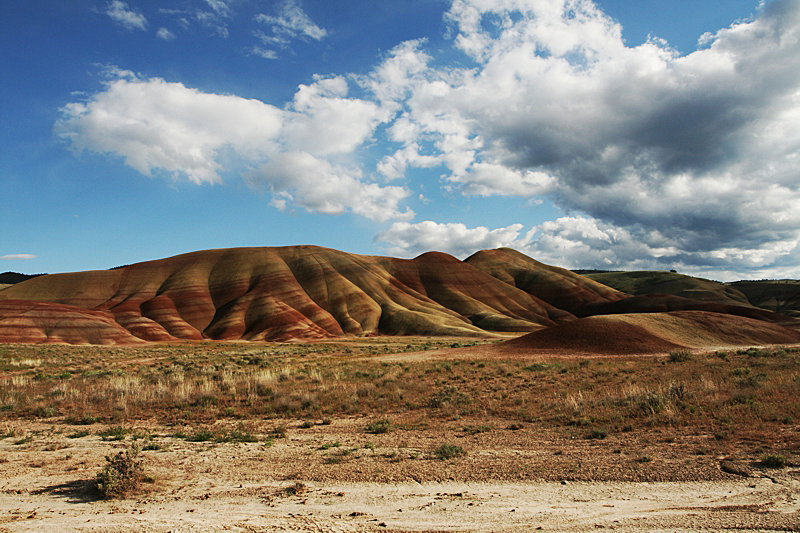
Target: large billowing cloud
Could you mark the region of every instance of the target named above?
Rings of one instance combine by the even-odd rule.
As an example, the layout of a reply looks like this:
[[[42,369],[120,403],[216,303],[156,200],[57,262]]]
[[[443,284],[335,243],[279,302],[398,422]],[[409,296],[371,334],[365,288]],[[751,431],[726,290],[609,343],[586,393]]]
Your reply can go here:
[[[375,220],[406,219],[413,216],[413,212],[398,205],[410,194],[403,186],[384,186],[366,179],[358,164],[347,161],[349,154],[371,136],[377,126],[391,115],[377,103],[346,97],[348,85],[344,78],[319,79],[309,86],[301,86],[292,104],[284,110],[255,100],[226,95],[206,93],[158,78],[142,79],[126,71],[110,69],[114,77],[103,90],[84,102],[73,102],[63,108],[54,129],[77,152],[88,150],[122,156],[127,164],[145,175],[160,173],[178,178],[184,177],[196,184],[222,182],[224,176],[238,170],[252,186],[268,188],[274,195],[274,205],[285,208],[288,201],[312,211],[326,213],[353,212]]]
[[[767,242],[758,249],[736,248],[722,248],[704,252],[687,253],[681,249],[673,238],[657,230],[647,230],[640,226],[627,228],[619,227],[597,219],[583,216],[565,216],[551,221],[547,221],[526,230],[522,224],[513,224],[507,227],[491,230],[485,227],[470,228],[460,223],[439,223],[428,221],[418,223],[396,222],[376,236],[376,241],[387,245],[387,252],[402,257],[412,257],[429,250],[445,251],[462,259],[481,249],[508,247],[521,251],[545,263],[576,269],[584,268],[645,270],[677,268],[686,273],[701,273],[714,279],[731,280],[746,278],[793,277],[796,268],[787,255],[793,245],[777,242]]]
[[[414,86],[402,118],[403,146],[384,162],[388,172],[415,165],[413,148],[425,139],[435,147],[428,155],[444,162],[448,168],[447,181],[467,195],[549,195],[561,208],[589,215],[562,219],[540,229],[539,246],[527,249],[572,262],[553,246],[562,242],[564,255],[576,244],[585,265],[594,264],[593,257],[611,266],[629,266],[639,259],[654,261],[663,256],[664,245],[648,243],[649,236],[662,235],[673,260],[710,268],[727,263],[761,268],[794,251],[800,235],[800,1],[778,0],[766,4],[756,18],[703,37],[698,50],[682,57],[656,38],[636,47],[625,46],[620,27],[589,0],[455,0],[447,15],[456,30],[455,44],[475,62],[473,69],[430,71]],[[589,220],[610,238],[595,238],[574,229]]]

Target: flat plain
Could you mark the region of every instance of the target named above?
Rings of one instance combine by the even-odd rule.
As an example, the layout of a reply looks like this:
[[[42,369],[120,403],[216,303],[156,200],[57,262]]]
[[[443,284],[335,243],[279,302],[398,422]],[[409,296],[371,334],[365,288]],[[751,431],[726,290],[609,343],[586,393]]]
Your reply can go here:
[[[191,342],[121,347],[50,345],[2,345],[0,355],[0,531],[503,531],[659,530],[792,531],[800,530],[800,400],[800,346],[740,346],[621,356],[549,354],[499,348],[504,337],[361,337],[312,342],[254,343]],[[96,490],[96,480],[116,454],[134,450],[144,472],[135,486],[111,499]]]

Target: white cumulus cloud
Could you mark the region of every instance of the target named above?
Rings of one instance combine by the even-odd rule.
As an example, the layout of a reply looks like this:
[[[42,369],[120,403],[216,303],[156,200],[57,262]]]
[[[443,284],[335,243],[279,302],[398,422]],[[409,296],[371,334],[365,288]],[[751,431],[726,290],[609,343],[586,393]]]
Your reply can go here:
[[[454,31],[454,44],[475,62],[470,68],[429,67],[396,84],[409,94],[401,117],[389,127],[390,138],[402,147],[382,160],[381,172],[393,178],[414,167],[419,145],[427,147],[423,164],[439,161],[446,167],[445,185],[468,195],[546,196],[566,211],[577,211],[606,231],[626,232],[632,241],[656,233],[670,236],[675,252],[685,263],[767,265],[793,253],[800,236],[800,25],[800,0],[776,0],[764,4],[756,16],[704,37],[702,48],[682,56],[656,38],[633,48],[624,44],[621,27],[590,0],[454,0],[446,15]],[[550,228],[551,234],[575,245],[591,238],[581,233],[566,233],[564,220],[560,231]],[[629,261],[622,252],[606,258],[613,263]],[[627,239],[619,232],[617,243]]]
[[[308,86],[300,86],[291,105],[284,110],[257,100],[205,92],[158,78],[143,79],[128,71],[110,67],[105,72],[112,77],[104,89],[84,101],[70,103],[63,107],[54,131],[78,154],[84,150],[121,156],[126,164],[146,175],[164,174],[176,179],[183,177],[196,184],[219,183],[235,169],[253,187],[265,187],[274,194],[273,206],[286,207],[289,202],[314,212],[333,214],[352,212],[374,220],[409,219],[414,212],[399,205],[411,193],[405,187],[380,185],[367,179],[358,163],[345,163],[334,158],[345,157],[368,139],[378,125],[391,115],[376,103],[348,97],[348,82],[342,77],[320,78]]]
[[[438,250],[463,258],[483,249],[507,247],[516,249],[542,262],[566,268],[585,269],[663,270],[677,268],[682,272],[726,281],[747,278],[790,277],[791,267],[785,263],[797,243],[785,243],[764,242],[759,247],[745,248],[720,248],[710,252],[690,254],[682,250],[678,242],[662,232],[641,227],[619,227],[601,220],[584,216],[567,216],[544,222],[525,231],[521,223],[491,230],[485,227],[470,228],[461,223],[441,223],[426,221],[418,223],[396,222],[376,236],[376,242],[383,243],[388,253],[404,257],[412,257],[429,250]]]
[[[8,254],[0,256],[0,260],[29,260],[37,258],[37,256],[32,254]]]
[[[396,222],[376,236],[376,242],[388,243],[388,253],[402,257],[412,257],[431,250],[442,251],[463,259],[477,250],[511,246],[518,240],[519,233],[523,228],[523,224],[513,224],[508,227],[490,230],[485,227],[469,228],[461,223],[438,223],[431,221],[424,221],[418,223]]]
[[[762,1],[753,17],[701,37],[698,49],[682,56],[659,38],[631,47],[622,39],[622,27],[591,0],[452,0],[445,16],[459,61],[446,64],[421,39],[398,44],[366,74],[320,76],[299,87],[292,100],[279,107],[230,95],[210,94],[155,78],[118,77],[91,98],[65,105],[55,129],[74,149],[116,154],[142,173],[162,172],[200,183],[217,181],[239,166],[249,183],[272,190],[275,207],[297,206],[323,213],[355,212],[376,220],[403,219],[379,235],[392,250],[413,253],[437,246],[423,234],[430,230],[453,252],[464,254],[471,242],[490,247],[507,243],[572,266],[680,265],[712,272],[737,267],[754,272],[782,271],[800,257],[800,0]],[[436,178],[426,185],[425,198],[435,202],[432,187],[469,196],[512,196],[551,201],[571,216],[541,224],[520,237],[516,225],[498,229],[410,221],[414,213],[401,204],[413,193],[401,183],[411,172],[435,168]],[[258,45],[249,52],[273,59],[294,40],[319,41],[329,35],[294,0],[285,0],[271,13],[256,16]],[[204,16],[219,21],[230,16],[230,4],[221,0],[204,0]],[[122,19],[136,12],[116,0],[108,5]],[[375,176],[401,184],[390,187],[375,181]]]

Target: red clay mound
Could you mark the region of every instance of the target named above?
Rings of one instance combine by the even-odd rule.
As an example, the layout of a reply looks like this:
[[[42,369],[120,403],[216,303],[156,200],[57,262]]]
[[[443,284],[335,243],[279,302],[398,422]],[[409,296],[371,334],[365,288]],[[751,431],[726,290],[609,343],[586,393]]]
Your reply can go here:
[[[782,325],[748,317],[729,314],[701,311],[680,311],[667,313],[620,315],[616,315],[622,320],[632,324],[641,325],[657,336],[694,348],[713,348],[721,346],[743,346],[800,343],[800,332]]]
[[[503,354],[539,352],[562,355],[622,355],[664,353],[681,348],[711,349],[724,346],[760,345],[767,344],[800,344],[800,332],[775,324],[740,316],[701,311],[678,311],[680,312],[606,315],[583,318],[573,322],[543,329],[497,345],[496,349]]]
[[[110,313],[87,310],[68,305],[14,300],[0,301],[0,342],[17,343],[55,343],[121,345],[139,344],[144,342],[117,324]]]
[[[513,353],[543,352],[564,355],[578,354],[603,355],[623,355],[661,353],[687,347],[682,345],[668,341],[653,334],[644,327],[628,323],[615,317],[589,317],[565,324],[555,326],[534,332],[512,340],[504,342],[497,346],[498,351],[508,354]]]

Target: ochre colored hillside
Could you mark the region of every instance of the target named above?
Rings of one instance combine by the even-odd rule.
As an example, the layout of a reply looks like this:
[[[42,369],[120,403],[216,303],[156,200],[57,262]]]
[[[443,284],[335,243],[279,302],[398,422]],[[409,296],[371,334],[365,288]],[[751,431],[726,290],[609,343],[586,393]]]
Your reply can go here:
[[[800,328],[800,322],[787,316],[751,306],[723,304],[714,302],[690,299],[668,294],[643,294],[612,302],[598,302],[588,303],[573,312],[577,317],[584,317],[602,315],[638,313],[659,313],[681,311],[704,311],[746,317],[796,328]]]
[[[318,247],[300,246],[277,248],[242,248],[196,252],[161,260],[140,263],[113,270],[48,275],[22,282],[0,292],[0,300],[25,300],[55,303],[104,312],[135,337],[149,341],[169,341],[178,339],[261,340],[308,339],[367,333],[398,334],[483,334],[487,332],[530,331],[575,319],[572,315],[488,275],[478,269],[446,254],[430,252],[412,260],[356,255]]]
[[[582,306],[589,303],[611,302],[627,298],[627,294],[562,268],[546,265],[510,248],[480,251],[467,258],[465,262],[502,281],[526,292],[560,309],[573,313]]]
[[[548,266],[510,249],[484,250],[463,261],[441,252],[428,252],[412,260],[358,255],[312,246],[270,248],[241,248],[201,251],[109,270],[38,276],[0,290],[0,342],[51,342],[128,344],[144,341],[211,340],[247,340],[251,341],[330,338],[345,335],[381,334],[438,335],[490,335],[496,332],[542,332],[533,337],[552,347],[590,337],[600,351],[614,349],[634,353],[647,347],[669,348],[665,342],[683,346],[668,335],[657,342],[632,328],[626,345],[603,328],[622,320],[578,321],[578,317],[695,310],[729,315],[733,324],[740,316],[798,328],[799,321],[761,309],[659,294],[632,296],[564,269]],[[596,334],[574,337],[570,327],[586,328],[582,324],[597,325]]]
[[[713,349],[718,347],[800,343],[800,332],[782,326],[745,317],[702,311],[681,311],[665,313],[646,313],[593,316],[531,333],[515,339],[501,343],[492,348],[496,353],[505,355],[531,353],[559,355],[609,355],[665,353],[682,348],[694,348]]]
[[[800,317],[800,281],[794,280],[761,280],[759,281],[742,281],[731,283],[730,286],[744,294],[752,305],[794,317]]]
[[[741,292],[735,284],[726,284],[711,280],[684,275],[675,272],[659,271],[633,271],[631,272],[613,272],[587,273],[586,277],[623,292],[634,296],[652,294],[668,294],[690,299],[720,304],[746,306],[757,305]]]
[[[113,316],[108,312],[88,310],[61,304],[15,300],[0,300],[0,342],[9,343],[57,343],[80,344],[108,344],[121,345],[140,344],[146,342],[134,336],[114,321]]]

